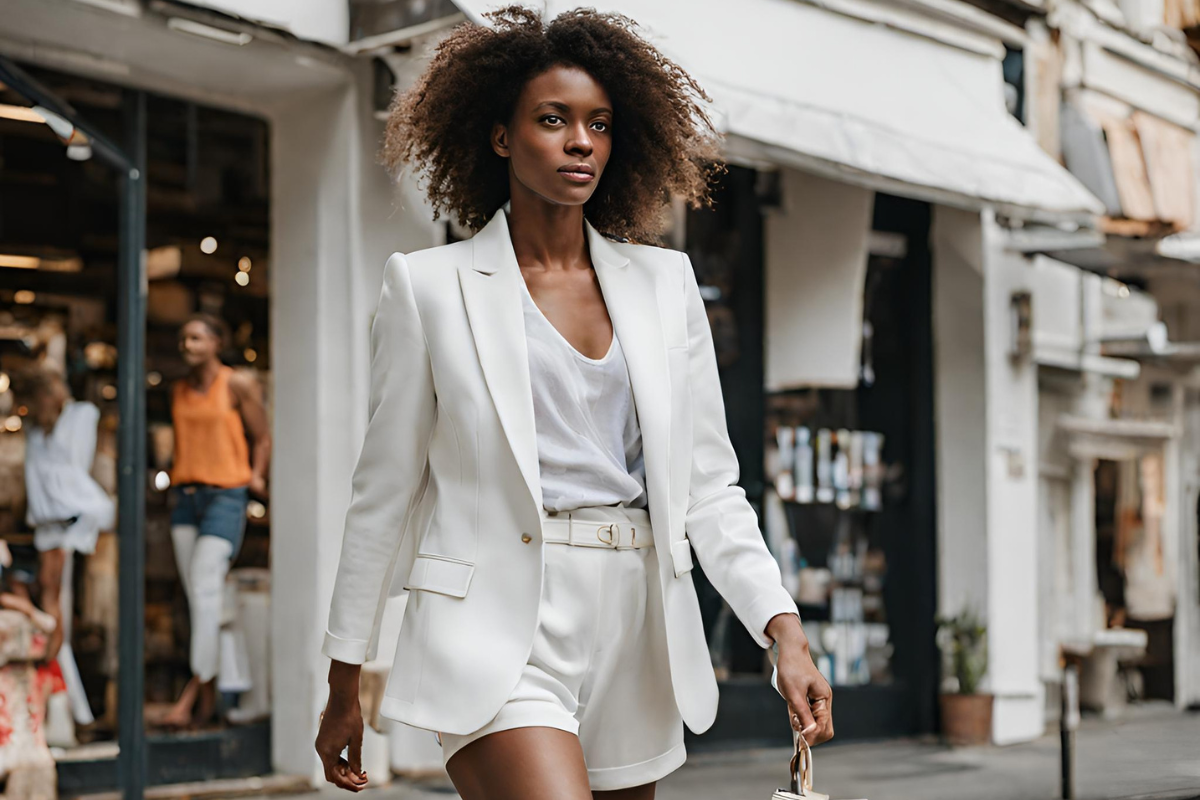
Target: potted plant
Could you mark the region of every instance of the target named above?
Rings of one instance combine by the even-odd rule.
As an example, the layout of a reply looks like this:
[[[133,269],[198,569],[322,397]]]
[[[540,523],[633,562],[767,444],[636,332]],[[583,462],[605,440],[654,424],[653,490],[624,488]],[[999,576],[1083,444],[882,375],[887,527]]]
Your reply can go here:
[[[944,738],[952,745],[965,746],[989,744],[991,737],[993,696],[978,691],[987,668],[986,627],[972,610],[966,609],[956,616],[937,620],[937,640],[945,663],[943,689],[940,699],[942,730]]]

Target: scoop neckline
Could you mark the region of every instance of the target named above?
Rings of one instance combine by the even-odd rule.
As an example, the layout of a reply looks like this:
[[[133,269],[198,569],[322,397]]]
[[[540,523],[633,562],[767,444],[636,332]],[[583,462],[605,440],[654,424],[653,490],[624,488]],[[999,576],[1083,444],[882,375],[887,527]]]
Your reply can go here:
[[[523,293],[530,303],[537,314],[552,331],[559,341],[563,343],[574,356],[587,363],[595,365],[602,365],[610,362],[617,345],[617,337],[615,327],[612,332],[609,346],[604,356],[598,359],[592,358],[582,353],[566,339],[540,309],[528,288],[523,275],[519,274],[519,279]]]

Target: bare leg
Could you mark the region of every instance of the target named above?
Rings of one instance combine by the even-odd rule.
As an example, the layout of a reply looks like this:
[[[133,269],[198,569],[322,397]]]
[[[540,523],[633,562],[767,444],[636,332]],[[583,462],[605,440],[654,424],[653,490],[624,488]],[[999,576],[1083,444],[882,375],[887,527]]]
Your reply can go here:
[[[42,608],[56,619],[56,627],[50,638],[47,650],[48,660],[53,660],[57,655],[64,640],[64,621],[67,610],[64,610],[62,602],[62,583],[65,560],[69,557],[64,549],[54,549],[40,553],[39,566],[38,582],[40,587]]]
[[[172,728],[184,728],[191,724],[193,707],[196,702],[201,686],[200,680],[193,676],[186,685],[176,703],[171,710],[161,721],[161,725]]]
[[[216,717],[216,678],[200,684],[198,696],[192,720],[193,726],[205,726],[214,721]]]
[[[454,754],[447,763],[447,771],[462,800],[592,800],[583,754],[577,737],[569,732],[550,727],[525,727],[491,733],[470,743]]]

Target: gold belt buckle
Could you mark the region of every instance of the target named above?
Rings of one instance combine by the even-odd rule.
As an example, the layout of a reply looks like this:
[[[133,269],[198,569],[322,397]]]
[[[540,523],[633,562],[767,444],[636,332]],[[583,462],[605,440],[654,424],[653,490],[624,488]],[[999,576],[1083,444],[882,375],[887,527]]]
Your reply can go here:
[[[615,542],[620,532],[614,532],[615,523],[611,523],[597,528],[597,539],[606,545],[615,547]],[[607,532],[608,538],[606,539],[601,536],[601,532]]]

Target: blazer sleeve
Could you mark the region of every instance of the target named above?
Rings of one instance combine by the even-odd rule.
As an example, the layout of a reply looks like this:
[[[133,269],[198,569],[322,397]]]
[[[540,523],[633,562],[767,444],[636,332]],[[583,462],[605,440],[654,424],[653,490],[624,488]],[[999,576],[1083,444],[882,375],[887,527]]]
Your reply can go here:
[[[395,253],[387,261],[380,295],[371,328],[369,412],[364,442],[352,477],[352,498],[345,518],[344,533],[322,653],[336,660],[357,665],[375,657],[380,621],[400,545],[425,478],[429,445],[434,426],[436,399],[429,353],[413,291],[408,266],[403,254]]]
[[[682,253],[687,320],[693,428],[693,449],[688,510],[685,519],[685,532],[707,577],[759,645],[765,649],[773,643],[764,631],[769,620],[779,613],[799,613],[796,603],[783,586],[779,566],[764,542],[756,514],[738,483],[741,468],[728,434],[725,410],[710,326],[691,262],[687,255]]]

